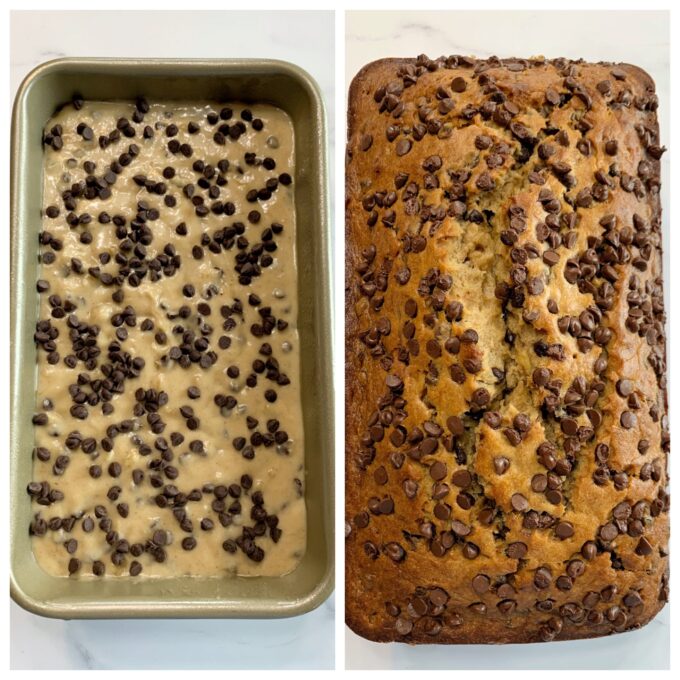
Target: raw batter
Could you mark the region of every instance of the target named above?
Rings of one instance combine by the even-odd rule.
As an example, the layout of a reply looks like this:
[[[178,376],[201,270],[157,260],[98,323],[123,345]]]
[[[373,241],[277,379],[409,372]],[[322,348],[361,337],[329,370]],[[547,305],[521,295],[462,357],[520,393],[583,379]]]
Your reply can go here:
[[[306,540],[303,445],[298,353],[294,197],[294,136],[291,121],[283,111],[268,105],[200,103],[130,103],[84,102],[76,97],[47,123],[44,139],[44,213],[41,246],[40,312],[36,332],[39,365],[34,480],[28,488],[34,503],[33,549],[40,566],[50,574],[77,577],[207,575],[282,575],[294,569],[304,553]]]

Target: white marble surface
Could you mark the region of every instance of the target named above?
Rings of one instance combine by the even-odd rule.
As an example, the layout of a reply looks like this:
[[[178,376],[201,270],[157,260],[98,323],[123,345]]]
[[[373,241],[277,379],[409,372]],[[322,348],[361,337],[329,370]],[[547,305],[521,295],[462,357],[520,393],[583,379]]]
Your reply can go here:
[[[63,621],[44,618],[28,613],[12,602],[10,612],[11,648],[11,669],[52,670],[75,669],[123,670],[168,669],[176,670],[269,669],[332,669],[334,665],[334,595],[310,614],[290,619],[264,620],[85,620]]]
[[[274,620],[201,620],[63,621],[44,619],[28,613],[12,603],[10,613],[12,669],[225,669],[229,668],[322,669],[334,668],[334,600],[333,596],[316,610],[298,618]],[[128,39],[130,18],[125,12],[13,12],[10,20],[10,78],[12,97],[24,76],[37,64],[61,56],[119,57],[274,58],[292,61],[308,71],[321,87],[327,114],[329,140],[333,140],[334,84],[334,28],[332,12],[287,13],[273,12],[133,12],[135,24],[144,28],[137,38]],[[333,163],[329,165],[332,185]]]
[[[669,17],[667,12],[617,12],[452,11],[448,12],[348,12],[346,16],[346,88],[362,66],[371,61],[385,57],[415,56],[424,53],[433,58],[441,55],[460,54],[479,56],[524,57],[535,55],[629,62],[644,68],[655,79],[660,102],[659,113],[662,143],[668,145],[670,133]],[[595,641],[562,642],[554,645],[484,647],[468,645],[445,648],[434,646],[411,647],[401,644],[382,645],[366,641],[346,629],[346,668],[358,669],[398,668],[411,669],[435,668],[478,669],[548,669],[667,668],[669,663],[670,615],[667,607],[651,624],[638,631]],[[665,256],[664,268],[668,279],[670,246],[669,211],[669,153],[662,160]],[[665,292],[667,306],[670,288],[667,284]]]

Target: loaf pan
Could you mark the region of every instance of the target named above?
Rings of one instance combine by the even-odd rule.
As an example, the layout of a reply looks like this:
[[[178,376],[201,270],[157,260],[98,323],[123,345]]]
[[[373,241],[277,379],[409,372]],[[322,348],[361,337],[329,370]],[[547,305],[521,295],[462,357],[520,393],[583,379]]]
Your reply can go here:
[[[261,60],[148,60],[66,58],[38,65],[22,82],[14,102],[11,147],[11,546],[10,586],[12,598],[25,609],[54,618],[175,617],[282,617],[302,614],[321,604],[333,589],[333,441],[333,402],[329,271],[326,142],[323,104],[317,86],[307,73],[288,62]],[[25,489],[32,476],[33,427],[31,423],[37,377],[36,351],[33,336],[39,306],[35,285],[38,269],[38,236],[41,225],[42,161],[42,128],[58,106],[71,100],[75,92],[90,100],[133,100],[142,95],[150,99],[267,102],[284,109],[292,118],[295,134],[295,204],[296,210],[301,377],[306,470],[307,548],[302,562],[292,573],[282,577],[173,578],[80,580],[48,576],[38,565],[32,553],[28,530],[32,507]]]

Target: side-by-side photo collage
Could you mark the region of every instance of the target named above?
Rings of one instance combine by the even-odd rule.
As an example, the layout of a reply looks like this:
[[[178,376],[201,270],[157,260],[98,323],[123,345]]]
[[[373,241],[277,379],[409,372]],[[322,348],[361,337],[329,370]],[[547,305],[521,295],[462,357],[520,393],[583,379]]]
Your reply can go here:
[[[522,677],[526,671],[649,671],[672,675],[670,533],[671,331],[671,141],[680,134],[671,112],[671,43],[677,16],[670,2],[655,6],[450,5],[440,9],[320,2],[306,9],[281,3],[248,8],[119,5],[98,10],[65,0],[44,10],[8,5],[7,201],[10,215],[5,253],[7,327],[5,343],[8,530],[7,671],[255,671],[258,676],[308,670],[341,676],[357,671],[469,671]]]

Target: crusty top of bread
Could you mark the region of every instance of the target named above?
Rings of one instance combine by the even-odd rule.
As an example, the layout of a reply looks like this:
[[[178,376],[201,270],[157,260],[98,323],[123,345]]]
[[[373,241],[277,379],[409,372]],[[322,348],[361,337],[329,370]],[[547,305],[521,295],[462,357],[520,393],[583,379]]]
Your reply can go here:
[[[442,643],[525,642],[600,636],[641,626],[652,618],[667,599],[668,535],[666,371],[659,192],[659,145],[654,82],[642,69],[629,65],[564,60],[476,59],[455,56],[433,60],[421,55],[416,59],[386,59],[369,64],[353,79],[349,95],[346,194],[346,603],[348,626],[369,640]]]

